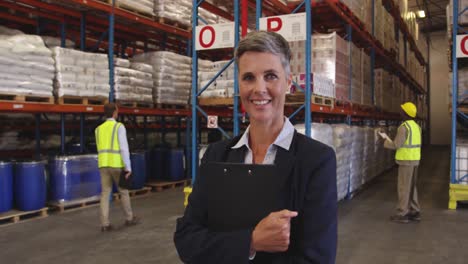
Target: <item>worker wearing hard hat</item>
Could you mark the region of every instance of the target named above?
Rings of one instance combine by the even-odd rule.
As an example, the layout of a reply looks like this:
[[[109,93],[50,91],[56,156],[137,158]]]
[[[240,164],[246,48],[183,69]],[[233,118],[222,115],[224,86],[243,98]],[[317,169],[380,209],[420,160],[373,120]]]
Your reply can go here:
[[[390,220],[402,223],[408,223],[413,221],[420,222],[420,208],[418,200],[417,187],[417,175],[421,154],[421,127],[413,120],[416,116],[417,112],[416,106],[410,102],[402,103],[400,112],[404,122],[399,126],[396,137],[393,141],[387,137],[384,143],[385,148],[396,150],[395,161],[399,165],[398,172],[398,202],[397,213],[389,218]]]

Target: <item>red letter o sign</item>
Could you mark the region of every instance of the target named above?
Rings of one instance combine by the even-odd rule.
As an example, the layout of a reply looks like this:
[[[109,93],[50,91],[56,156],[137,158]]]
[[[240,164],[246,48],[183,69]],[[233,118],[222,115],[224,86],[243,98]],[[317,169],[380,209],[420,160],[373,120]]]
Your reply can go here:
[[[207,26],[200,30],[199,36],[199,40],[201,47],[206,48],[210,47],[214,43],[215,39],[215,31],[213,27],[211,26]],[[204,32],[207,30],[211,32],[211,37],[210,41],[207,42],[209,43],[205,43],[203,40],[203,38]]]
[[[463,52],[464,55],[468,55],[468,50],[466,48],[466,43],[468,40],[468,36],[466,36],[462,38],[460,45],[462,47],[460,47],[462,52]]]

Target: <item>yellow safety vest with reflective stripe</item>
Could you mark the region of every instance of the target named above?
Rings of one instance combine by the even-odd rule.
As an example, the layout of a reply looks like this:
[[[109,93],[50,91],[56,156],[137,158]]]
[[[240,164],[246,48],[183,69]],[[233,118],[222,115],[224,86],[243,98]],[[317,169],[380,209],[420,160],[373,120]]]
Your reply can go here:
[[[124,168],[124,163],[121,156],[120,151],[120,147],[118,139],[118,129],[122,124],[118,122],[112,120],[108,120],[96,128],[95,132],[96,142],[98,154],[98,168],[104,167],[119,168]]]
[[[402,161],[413,161],[420,160],[421,156],[421,130],[419,126],[414,120],[409,120],[404,122],[401,126],[405,126],[407,130],[407,137],[405,142],[403,146],[397,149],[395,159]]]

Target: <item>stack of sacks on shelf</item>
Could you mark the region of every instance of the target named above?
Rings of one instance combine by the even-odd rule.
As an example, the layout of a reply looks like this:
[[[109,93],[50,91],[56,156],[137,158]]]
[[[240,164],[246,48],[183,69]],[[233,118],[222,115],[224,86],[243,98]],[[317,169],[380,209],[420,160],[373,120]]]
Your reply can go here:
[[[55,65],[54,93],[57,97],[68,96],[97,97],[108,98],[110,89],[109,80],[109,75],[108,58],[106,54],[89,53],[75,50],[58,47],[52,49]]]
[[[152,74],[153,70],[152,66],[147,64],[135,62],[130,62],[129,60],[118,58],[114,60],[115,69],[114,67],[115,98],[116,100],[130,102],[128,101],[137,102],[153,103],[153,78]]]
[[[366,30],[371,33],[372,29],[372,23],[373,19],[372,12],[372,2],[375,0],[363,0],[362,3],[363,3],[362,16],[362,22],[364,23],[365,27]]]
[[[374,36],[383,46],[385,41],[384,42],[385,34],[384,36],[386,17],[387,17],[386,13],[388,13],[382,3],[382,0],[375,0],[374,7]],[[369,32],[372,33],[370,28]]]
[[[24,34],[23,32],[19,30],[13,29],[0,25],[0,35],[7,35],[11,36],[16,35],[20,35]]]
[[[362,87],[362,104],[365,105],[372,105],[372,101],[371,80],[371,75],[370,56],[366,53],[365,52],[363,48],[361,51],[361,66],[362,84],[361,89]]]
[[[456,145],[456,165],[455,176],[456,178],[459,182],[461,184],[467,185],[468,183],[468,139],[466,138],[457,138]]]
[[[381,69],[374,69],[375,95],[375,105],[383,110],[391,112],[393,107],[393,79],[390,73],[385,70]]]
[[[234,62],[229,67],[219,75],[217,79],[213,81],[207,89],[202,93],[200,97],[205,98],[232,98],[234,93]],[[198,89],[199,91],[208,84],[208,83],[230,60],[218,61],[214,62],[203,60],[199,60],[199,67],[198,80],[199,84]]]
[[[363,175],[362,171],[363,163],[364,138],[364,133],[363,128],[356,126],[351,126],[352,134],[352,138],[350,158],[350,186],[349,188],[350,192],[354,192],[362,185],[363,181]]]
[[[154,103],[161,104],[169,104],[186,105],[189,101],[191,90],[191,58],[189,57],[166,51],[158,51],[139,54],[133,57],[133,62],[143,62],[153,66],[153,78],[154,82],[153,91],[153,97]]]
[[[338,200],[342,200],[347,195],[349,186],[350,168],[351,154],[351,150],[353,138],[353,130],[348,125],[342,124],[332,124],[333,134],[333,144],[335,148],[336,159],[337,163],[337,182]]]
[[[315,122],[311,124],[311,137],[316,140],[325,144],[333,148],[334,148],[333,141],[333,133],[332,128],[330,124],[322,123],[315,123]],[[295,129],[300,133],[305,135],[305,125],[303,124],[297,124],[296,126],[295,124]]]
[[[361,64],[362,64],[361,59],[361,49],[360,49],[352,43],[351,42],[352,47],[351,52],[351,70],[352,74],[351,85],[351,102],[359,104],[361,104],[363,100],[362,87],[362,82],[363,80]]]
[[[377,175],[376,167],[375,146],[376,145],[375,132],[373,128],[368,126],[362,128],[364,137],[363,148],[363,157],[362,170],[363,184],[369,181]]]
[[[54,73],[54,62],[51,51],[45,46],[43,40],[38,36],[21,34],[19,35],[0,35],[0,93],[6,94],[19,95],[52,96],[52,92]]]
[[[61,39],[56,37],[45,36],[41,36],[45,44],[48,48],[61,47]],[[68,48],[74,48],[76,43],[68,39],[66,39],[65,42],[65,47]]]
[[[154,13],[156,17],[161,18],[167,19],[172,22],[176,22],[181,25],[187,27],[191,26],[192,12],[192,0],[154,0]],[[229,22],[225,19],[214,14],[202,8],[197,9],[199,13],[198,15],[204,19],[208,24],[213,24]]]
[[[365,6],[366,8],[366,3],[363,3],[363,0],[343,0],[340,2],[343,2],[352,12],[359,20],[363,22],[364,20],[364,12],[366,11]]]
[[[450,40],[452,38],[453,20],[453,0],[450,0],[450,1],[446,8],[447,26],[447,35]],[[458,22],[460,25],[464,25],[468,24],[468,12],[463,12],[463,14],[458,17]],[[459,13],[463,11],[464,9],[468,8],[468,0],[458,0],[458,4],[459,8],[458,9]]]
[[[458,95],[457,99],[459,103],[466,104],[468,103],[468,68],[461,68],[459,69],[458,70],[458,86],[457,91],[458,89]],[[450,71],[448,81],[449,79],[448,87],[450,102],[451,104],[452,100],[452,85],[453,75]]]
[[[383,11],[384,19],[383,30],[384,28],[383,36],[383,40],[382,44],[386,50],[391,50],[392,48],[395,52],[398,47],[396,42],[395,35],[395,29],[394,31],[395,26],[394,17],[387,11],[386,11],[384,7],[384,13]]]
[[[321,75],[317,74],[311,73],[311,88],[312,94],[317,95],[333,98],[335,98],[335,86],[333,81]],[[302,73],[301,74],[293,76],[293,81],[297,83],[304,91],[306,87],[306,74]],[[297,92],[301,92],[303,91],[298,91],[294,85],[291,85],[289,92],[293,93]]]
[[[148,15],[153,16],[154,16],[154,12],[155,1],[153,0],[115,0],[116,4],[116,6],[125,8],[126,9]]]
[[[378,133],[379,132],[383,132],[387,134],[388,134],[388,129],[384,126],[378,126],[374,128],[374,138],[376,143],[374,145],[375,167],[376,173],[378,174],[386,170],[388,165],[388,160],[389,156],[386,152],[392,152],[387,149],[384,148],[384,144],[383,141]]]
[[[335,90],[333,93],[337,99],[346,100],[349,98],[349,44],[334,32],[329,34],[313,34],[312,39],[312,50],[311,59],[312,65],[311,69],[314,74],[323,76],[333,81]],[[290,45],[292,54],[291,63],[291,73],[294,75],[299,75],[305,73],[305,58],[304,54],[305,48],[305,41],[290,42]]]

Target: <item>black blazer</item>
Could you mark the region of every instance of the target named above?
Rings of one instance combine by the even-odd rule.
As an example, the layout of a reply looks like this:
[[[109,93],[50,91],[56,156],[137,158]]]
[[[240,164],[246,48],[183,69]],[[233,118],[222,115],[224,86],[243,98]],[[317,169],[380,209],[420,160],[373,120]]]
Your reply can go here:
[[[289,248],[286,252],[276,253],[257,252],[255,259],[249,263],[276,264],[283,263],[310,263],[331,264],[335,263],[337,240],[337,196],[336,173],[336,158],[333,149],[324,144],[300,134],[296,130],[289,151],[278,147],[275,163],[281,171],[280,175],[285,175],[286,184],[280,194],[284,197],[284,209],[298,211],[298,216],[291,220],[291,231]],[[183,217],[178,219],[174,239],[175,244],[180,257],[184,263],[217,264],[237,264],[248,263],[252,229],[227,232],[212,232],[206,226],[206,209],[204,201],[208,198],[203,190],[198,189],[198,182],[203,181],[203,177],[199,177],[195,184]],[[237,137],[231,140],[214,143],[209,146],[201,162],[230,162],[243,163],[247,148],[231,149],[241,137]]]

